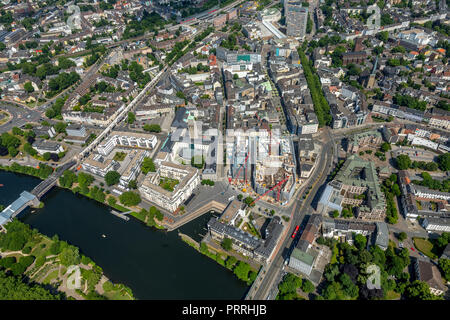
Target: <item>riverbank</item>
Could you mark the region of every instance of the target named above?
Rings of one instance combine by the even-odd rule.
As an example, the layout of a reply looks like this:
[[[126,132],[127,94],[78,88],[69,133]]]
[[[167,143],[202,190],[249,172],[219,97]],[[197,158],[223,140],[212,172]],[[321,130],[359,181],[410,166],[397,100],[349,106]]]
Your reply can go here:
[[[26,209],[16,219],[23,222],[47,236],[51,238],[56,234],[62,239],[79,248],[82,254],[91,258],[98,265],[102,267],[105,276],[115,282],[122,283],[131,289],[135,298],[141,300],[178,299],[242,299],[249,288],[246,284],[216,262],[198,253],[181,241],[176,232],[167,232],[148,227],[140,221],[133,218],[127,221],[118,218],[110,213],[109,207],[88,198],[61,188],[53,188],[44,198],[45,206],[41,209]],[[33,177],[0,170],[0,182],[5,185],[0,190],[0,203],[11,204],[23,190],[33,189],[42,180]],[[179,228],[179,230],[199,242],[209,217],[209,213]]]
[[[247,263],[243,261],[238,259],[233,255],[229,255],[214,248],[208,245],[203,241],[199,243],[188,236],[182,233],[178,233],[183,242],[187,243],[188,245],[192,247],[200,253],[210,258],[215,261],[222,266],[231,271],[232,271],[237,278],[245,282],[247,286],[251,286],[251,285],[257,277],[258,271],[253,268]],[[215,253],[210,251],[212,249]]]
[[[6,225],[4,230],[0,234],[0,265],[5,273],[8,271],[16,277],[28,279],[25,284],[37,283],[48,289],[54,296],[68,299],[85,300],[102,300],[109,299],[130,300],[134,299],[131,289],[122,284],[113,284],[103,273],[103,269],[88,257],[80,253],[80,249],[60,239],[57,235],[50,238],[42,234],[36,229],[32,230],[30,226],[16,219]]]
[[[71,180],[65,185],[61,185],[61,179],[57,182],[57,186],[60,188],[69,190],[76,194],[78,193],[88,198],[108,206],[121,212],[127,212],[132,211],[128,214],[143,222],[150,227],[154,227],[161,230],[165,230],[165,227],[157,223],[156,219],[154,219],[154,215],[152,215],[143,208],[138,212],[134,211],[134,209],[122,206],[117,203],[118,201],[117,197],[110,194],[105,194],[103,188],[99,188],[96,186],[89,188],[89,187],[95,179],[91,176],[83,173],[82,182],[74,172],[70,171],[73,175],[66,177],[66,180]],[[44,163],[40,163],[38,168],[20,165],[14,162],[11,166],[6,166],[0,165],[0,170],[28,175],[44,180],[53,173],[53,168]]]

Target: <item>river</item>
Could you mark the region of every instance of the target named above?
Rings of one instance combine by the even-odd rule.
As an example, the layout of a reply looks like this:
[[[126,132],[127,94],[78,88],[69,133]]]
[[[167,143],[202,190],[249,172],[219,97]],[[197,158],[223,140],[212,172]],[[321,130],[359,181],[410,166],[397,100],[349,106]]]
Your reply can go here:
[[[137,299],[242,299],[248,288],[245,283],[239,280],[228,270],[209,258],[201,254],[181,240],[176,231],[168,232],[152,229],[133,217],[129,221],[125,221],[109,213],[109,207],[79,195],[74,195],[71,191],[54,187],[42,200],[45,205],[43,209],[39,209],[32,213],[29,208],[19,215],[19,219],[37,229],[42,233],[50,237],[57,234],[59,238],[79,247],[81,252],[102,267],[106,276],[116,283],[122,283],[130,287]],[[0,203],[6,206],[16,199],[23,190],[30,190],[41,181],[37,178],[9,172],[0,171],[0,183],[4,185],[0,190]],[[204,234],[208,217],[205,215],[178,229],[197,240],[199,232]]]

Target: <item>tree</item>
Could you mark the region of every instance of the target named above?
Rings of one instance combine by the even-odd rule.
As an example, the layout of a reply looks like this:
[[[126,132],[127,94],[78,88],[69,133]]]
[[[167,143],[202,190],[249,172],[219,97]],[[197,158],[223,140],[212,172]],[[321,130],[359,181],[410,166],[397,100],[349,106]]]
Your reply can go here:
[[[389,38],[389,34],[388,31],[381,31],[383,32],[379,32],[376,36],[378,39],[386,43],[387,42]]]
[[[140,203],[141,201],[140,195],[136,193],[131,191],[127,191],[127,192],[122,193],[119,197],[120,202],[124,205],[129,206],[134,206]]]
[[[278,288],[281,294],[283,295],[288,293],[295,292],[301,285],[302,287],[302,279],[293,274],[289,273],[284,276],[283,281],[279,284]]]
[[[430,291],[429,285],[423,281],[415,280],[410,284],[406,287],[404,295],[406,299],[411,300],[434,300],[434,298]]]
[[[150,124],[152,125],[147,124],[146,123],[143,127],[144,130],[150,132],[154,132],[158,133],[161,132],[161,128],[160,125],[156,124]]]
[[[148,157],[144,157],[141,167],[141,169],[142,173],[146,175],[149,172],[155,172],[156,170],[154,163],[152,159]]]
[[[303,292],[308,293],[314,292],[315,288],[311,281],[307,279],[303,279],[302,282],[301,288]]]
[[[227,251],[231,250],[232,248],[232,239],[226,237],[222,240],[221,244],[222,248],[226,250]]]
[[[407,239],[407,234],[404,232],[400,232],[398,235],[398,240],[401,241],[405,241],[403,240]]]
[[[110,186],[114,185],[118,183],[119,183],[121,175],[116,171],[112,171],[114,170],[107,172],[107,173],[104,178],[107,185]]]
[[[450,281],[450,259],[442,258],[438,260],[438,264],[446,281]]]
[[[438,164],[440,169],[444,171],[450,171],[450,153],[444,153],[446,154],[439,155],[437,159]]]
[[[355,237],[354,242],[355,240],[355,246],[360,250],[365,248],[367,243],[367,238],[364,236],[360,234],[357,234]]]
[[[127,123],[131,124],[135,122],[136,118],[136,117],[133,112],[128,112],[128,114]]]
[[[237,260],[234,256],[229,256],[225,262],[225,266],[229,269],[233,269],[231,268],[236,264]]]
[[[386,142],[385,142],[381,145],[380,149],[384,152],[386,152],[390,150],[391,148],[390,144]]]
[[[137,181],[135,180],[131,180],[128,185],[129,188],[133,189],[137,189]]]
[[[75,265],[79,263],[81,259],[78,248],[73,246],[69,246],[65,248],[64,248],[60,254],[58,256],[62,264],[65,266]]]
[[[408,155],[400,155],[396,158],[396,162],[395,160],[398,169],[403,170],[407,170],[411,165],[411,160]]]
[[[51,157],[51,156],[50,152],[47,152],[43,154],[43,158],[45,161],[49,161]]]
[[[240,193],[237,197],[238,200],[241,201],[242,201],[243,197],[242,193],[241,195]]]
[[[65,133],[66,131],[67,124],[63,122],[57,122],[55,125],[55,131],[59,133]]]
[[[397,197],[401,195],[401,191],[398,185],[398,183],[397,185],[396,183],[392,185],[392,192],[393,192],[396,197],[397,195]]]
[[[248,279],[248,274],[250,270],[250,266],[248,263],[241,261],[239,261],[239,262],[235,268],[234,271],[235,275],[240,279],[244,281],[247,281]]]
[[[61,186],[67,188],[71,188],[74,182],[75,183],[77,181],[77,177],[75,173],[69,170],[65,170],[63,173],[63,175],[59,178],[59,182]]]
[[[29,81],[24,84],[24,89],[29,93],[30,93],[34,92],[34,88],[31,82]]]
[[[254,203],[254,199],[251,197],[249,196],[245,198],[243,202],[249,206],[249,207],[253,207],[255,205]]]
[[[332,213],[333,218],[337,218],[339,215],[339,211],[338,210],[334,210]]]

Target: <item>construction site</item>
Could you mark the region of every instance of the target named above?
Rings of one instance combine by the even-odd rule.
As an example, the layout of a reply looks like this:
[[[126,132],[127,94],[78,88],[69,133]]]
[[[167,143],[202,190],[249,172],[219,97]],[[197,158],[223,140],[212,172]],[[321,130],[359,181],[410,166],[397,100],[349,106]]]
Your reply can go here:
[[[261,200],[282,205],[289,201],[294,193],[296,183],[298,179],[296,175],[296,164],[295,153],[293,143],[290,137],[286,137],[272,136],[271,130],[261,130],[250,135],[240,135],[236,137],[232,148],[231,157],[230,175],[229,180],[230,184],[242,191],[256,197],[255,202]]]

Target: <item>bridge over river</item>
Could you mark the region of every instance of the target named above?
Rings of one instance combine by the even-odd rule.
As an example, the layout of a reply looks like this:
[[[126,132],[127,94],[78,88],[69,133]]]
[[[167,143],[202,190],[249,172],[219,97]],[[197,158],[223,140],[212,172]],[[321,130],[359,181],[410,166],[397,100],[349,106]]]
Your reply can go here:
[[[64,171],[69,169],[73,167],[76,163],[76,161],[71,161],[66,163],[56,169],[48,178],[44,180],[35,187],[31,192],[23,191],[17,199],[7,207],[0,213],[0,226],[10,221],[26,208],[31,205],[36,206],[40,205],[40,199],[54,186],[55,186],[58,179],[63,173]]]

